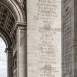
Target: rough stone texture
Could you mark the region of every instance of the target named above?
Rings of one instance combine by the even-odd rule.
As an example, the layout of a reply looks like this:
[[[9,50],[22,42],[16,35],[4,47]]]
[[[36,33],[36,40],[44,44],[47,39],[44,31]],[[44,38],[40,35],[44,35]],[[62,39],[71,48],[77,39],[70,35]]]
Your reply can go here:
[[[77,77],[77,0],[74,0],[74,47],[73,45],[74,51],[74,77]]]
[[[62,37],[63,44],[62,42],[63,46],[63,50],[62,48],[63,52],[62,54],[63,60],[61,61],[63,61],[62,65],[63,64],[62,74],[63,72],[62,76],[65,77],[77,77],[77,0],[62,0],[62,23],[63,21],[62,26],[62,30],[63,34],[62,32],[63,38]]]
[[[74,75],[74,44],[75,46],[74,41],[74,0],[62,0],[62,23],[63,21],[62,26],[62,42],[63,40],[62,45],[63,47],[62,52],[63,50],[62,54],[63,60],[62,59],[63,63],[61,64],[63,64],[63,68],[62,71],[63,75],[61,76],[66,77],[77,77],[75,76]]]
[[[28,73],[28,77],[61,77],[61,0],[27,0],[27,28],[27,48],[28,64],[27,62],[28,70],[27,68]]]

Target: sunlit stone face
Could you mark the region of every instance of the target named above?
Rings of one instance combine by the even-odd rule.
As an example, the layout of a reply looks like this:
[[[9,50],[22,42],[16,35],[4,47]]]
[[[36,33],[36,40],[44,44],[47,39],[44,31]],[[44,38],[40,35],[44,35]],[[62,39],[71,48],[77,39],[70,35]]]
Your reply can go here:
[[[28,26],[27,29],[28,33],[27,31],[28,38],[27,43],[28,43],[27,47],[28,51],[28,77],[61,77],[61,0],[27,0],[27,3],[28,7],[27,5],[28,10],[27,8],[28,13],[26,14],[28,14],[27,25]]]

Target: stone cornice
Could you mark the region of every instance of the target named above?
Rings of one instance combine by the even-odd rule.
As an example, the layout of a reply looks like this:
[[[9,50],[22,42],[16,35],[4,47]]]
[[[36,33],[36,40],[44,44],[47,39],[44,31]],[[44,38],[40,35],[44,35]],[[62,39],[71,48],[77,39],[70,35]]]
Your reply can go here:
[[[16,32],[19,26],[20,27],[25,27],[23,28],[27,29],[27,24],[26,23],[22,24],[23,23],[17,23],[15,27]]]

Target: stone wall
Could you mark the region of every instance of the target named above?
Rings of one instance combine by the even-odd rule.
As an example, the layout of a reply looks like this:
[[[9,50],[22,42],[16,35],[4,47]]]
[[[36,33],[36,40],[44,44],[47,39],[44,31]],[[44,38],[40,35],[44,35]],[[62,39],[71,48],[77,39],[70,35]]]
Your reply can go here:
[[[27,68],[28,76],[29,77],[61,77],[61,0],[27,0],[27,56],[28,64],[27,62],[28,70]]]
[[[74,0],[62,0],[62,45],[63,45],[62,49],[63,47],[62,52],[63,50],[62,54],[63,60],[62,58],[63,63],[63,67],[62,71],[63,73],[63,77],[74,77],[74,46],[73,48],[74,44]]]

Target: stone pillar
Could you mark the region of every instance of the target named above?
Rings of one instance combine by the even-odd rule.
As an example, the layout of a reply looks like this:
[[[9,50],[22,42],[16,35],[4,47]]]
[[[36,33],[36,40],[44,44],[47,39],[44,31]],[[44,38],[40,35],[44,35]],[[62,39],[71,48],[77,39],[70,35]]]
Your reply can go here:
[[[28,77],[61,77],[62,72],[61,71],[61,51],[62,53],[61,48],[61,0],[27,0],[27,40],[28,38],[27,43],[27,51],[28,55],[27,53],[28,63],[27,61],[28,67]]]
[[[62,77],[77,77],[77,0],[62,0]]]
[[[7,58],[8,66],[8,77],[13,77],[13,53],[11,49],[10,48],[6,48],[7,56],[8,60]]]
[[[26,76],[27,74],[27,69],[26,71],[27,67],[26,65],[27,63],[26,64],[27,59],[27,55],[26,51],[27,53],[26,48],[26,30],[24,26],[23,28],[21,24],[17,29],[17,77],[28,77]],[[21,27],[20,28],[20,26],[21,26]]]

